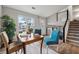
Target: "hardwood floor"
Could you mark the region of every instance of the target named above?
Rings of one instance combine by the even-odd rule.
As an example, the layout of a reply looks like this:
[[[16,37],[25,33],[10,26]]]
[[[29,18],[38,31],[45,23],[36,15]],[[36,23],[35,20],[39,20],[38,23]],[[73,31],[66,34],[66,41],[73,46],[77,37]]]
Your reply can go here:
[[[56,46],[50,46],[48,49],[48,54],[79,54],[79,46],[74,45],[71,43],[63,43],[58,46],[58,51],[56,50],[57,48]],[[39,49],[40,45],[40,42],[37,42],[26,46],[27,55],[28,54],[40,54],[40,47]],[[43,54],[47,54],[47,49],[44,45],[43,48],[43,53],[42,51]],[[0,54],[5,54],[5,50],[4,52],[5,49],[0,49]],[[20,51],[17,53],[20,54],[22,52]],[[16,54],[14,53],[16,52],[12,53],[12,54]]]
[[[26,46],[27,55],[28,54],[40,54],[40,47],[39,49],[40,45],[40,42],[36,42],[34,43]],[[55,51],[49,48],[48,51],[49,49],[48,54],[57,54]],[[44,45],[43,48],[43,52],[41,53],[46,54],[47,54],[47,49]],[[0,54],[5,54],[5,52],[2,48],[2,51],[0,48]],[[22,52],[20,51],[16,53],[20,54]],[[16,54],[14,53],[16,52],[12,53],[12,54]]]

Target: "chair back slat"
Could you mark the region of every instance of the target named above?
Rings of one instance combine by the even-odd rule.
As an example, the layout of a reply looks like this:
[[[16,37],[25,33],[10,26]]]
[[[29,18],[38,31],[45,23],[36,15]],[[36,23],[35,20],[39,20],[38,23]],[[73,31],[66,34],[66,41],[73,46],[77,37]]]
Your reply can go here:
[[[9,39],[6,32],[2,32],[1,35],[5,48],[8,48]]]
[[[53,30],[50,37],[52,39],[50,40],[57,41],[59,40],[59,30],[57,29],[55,30]]]

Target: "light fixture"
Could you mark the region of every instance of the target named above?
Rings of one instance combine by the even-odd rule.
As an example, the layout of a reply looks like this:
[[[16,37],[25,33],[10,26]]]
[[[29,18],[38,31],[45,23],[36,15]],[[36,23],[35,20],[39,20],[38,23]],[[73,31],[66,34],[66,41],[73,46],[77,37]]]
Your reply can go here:
[[[31,8],[34,10],[37,8],[33,7]]]

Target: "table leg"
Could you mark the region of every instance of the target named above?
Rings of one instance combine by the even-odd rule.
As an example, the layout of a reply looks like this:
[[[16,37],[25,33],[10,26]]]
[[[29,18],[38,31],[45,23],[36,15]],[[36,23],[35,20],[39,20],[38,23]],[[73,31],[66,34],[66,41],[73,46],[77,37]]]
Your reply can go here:
[[[23,45],[23,53],[26,54],[26,47],[27,46]]]
[[[40,49],[40,54],[42,54],[42,50],[43,40],[42,38]]]

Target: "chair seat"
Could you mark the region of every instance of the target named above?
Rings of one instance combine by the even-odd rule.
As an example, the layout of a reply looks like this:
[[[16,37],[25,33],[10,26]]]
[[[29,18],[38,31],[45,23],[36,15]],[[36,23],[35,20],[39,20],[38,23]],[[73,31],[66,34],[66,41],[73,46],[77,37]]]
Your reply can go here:
[[[58,44],[58,42],[53,41],[49,41],[45,43],[48,45],[51,45]]]
[[[14,42],[10,44],[9,47],[9,53],[15,52],[21,49],[22,47],[23,49],[23,47],[22,43]]]
[[[52,38],[52,41],[49,36],[45,36],[44,41],[45,45],[57,44],[59,43],[55,41],[54,42]]]

